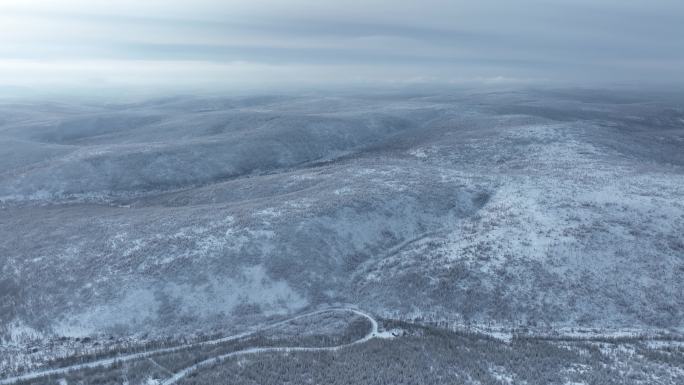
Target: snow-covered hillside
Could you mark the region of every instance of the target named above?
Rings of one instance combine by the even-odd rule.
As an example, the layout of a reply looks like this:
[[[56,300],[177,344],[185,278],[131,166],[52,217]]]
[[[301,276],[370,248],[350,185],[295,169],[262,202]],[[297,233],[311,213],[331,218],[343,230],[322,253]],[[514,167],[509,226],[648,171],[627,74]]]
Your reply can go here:
[[[446,93],[435,95],[388,95],[324,97],[174,98],[131,104],[8,103],[0,105],[0,337],[6,343],[24,345],[45,338],[143,334],[161,335],[223,329],[325,303],[354,303],[388,317],[519,327],[684,328],[684,98],[631,95],[611,99],[587,90],[554,92]]]

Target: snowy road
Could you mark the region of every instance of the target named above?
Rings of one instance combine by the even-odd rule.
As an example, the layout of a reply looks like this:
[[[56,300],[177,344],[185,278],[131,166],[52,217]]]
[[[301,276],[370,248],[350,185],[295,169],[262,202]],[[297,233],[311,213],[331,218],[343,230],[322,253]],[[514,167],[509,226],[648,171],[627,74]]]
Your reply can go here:
[[[172,377],[166,380],[163,384],[173,384],[191,372],[202,367],[207,366],[226,358],[241,355],[270,352],[284,352],[336,350],[348,346],[365,342],[372,338],[378,336],[378,325],[376,320],[368,313],[349,307],[336,307],[310,312],[249,331],[213,340],[167,348],[158,349],[125,355],[118,356],[60,368],[42,370],[0,380],[0,385],[10,385],[20,381],[36,379],[44,376],[65,374],[69,372],[84,369],[102,367],[108,367],[116,363],[127,362],[150,357],[161,354],[174,352],[189,348],[216,345],[246,337],[260,331],[271,329],[299,319],[329,312],[340,311],[352,312],[369,320],[371,327],[369,333],[359,340],[346,344],[332,347],[318,348],[292,347],[266,348],[252,348],[218,356],[200,362],[177,373]]]
[[[169,385],[174,384],[191,373],[204,367],[210,366],[228,358],[245,355],[263,353],[271,353],[310,352],[333,351],[365,342],[377,336],[378,336],[378,325],[376,320],[368,314],[358,310],[352,309],[343,309],[367,318],[371,324],[371,330],[362,338],[350,343],[328,347],[279,347],[251,348],[216,356],[205,360],[186,368],[178,372],[170,378],[162,382],[162,385]]]

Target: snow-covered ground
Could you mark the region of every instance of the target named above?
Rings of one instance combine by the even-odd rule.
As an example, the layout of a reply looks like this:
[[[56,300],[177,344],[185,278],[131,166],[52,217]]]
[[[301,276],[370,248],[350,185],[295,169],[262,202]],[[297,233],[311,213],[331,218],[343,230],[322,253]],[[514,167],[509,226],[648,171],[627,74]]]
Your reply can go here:
[[[0,111],[7,117],[0,125],[0,369],[14,368],[79,351],[216,333],[225,334],[323,304],[352,302],[381,316],[483,331],[506,340],[514,329],[536,334],[574,336],[580,329],[596,335],[681,333],[684,307],[684,131],[682,101],[671,96],[648,100],[636,93],[627,102],[591,97],[591,90],[558,93],[535,91],[487,93],[456,92],[439,95],[359,95],[334,98],[276,97],[251,100],[236,98],[179,98],[124,105],[71,105],[67,103],[1,104]]]
[[[321,320],[319,316],[330,314],[336,315],[350,313],[367,320],[370,325],[366,334],[360,338],[346,344],[326,347],[278,347],[250,348],[212,357],[172,374],[163,384],[170,384],[175,383],[192,372],[201,368],[230,357],[270,352],[281,352],[285,353],[294,352],[334,351],[348,346],[363,343],[373,338],[392,338],[393,336],[378,332],[378,323],[371,315],[355,308],[340,307],[320,310],[307,313],[268,325],[263,326],[238,334],[190,344],[183,344],[166,348],[149,349],[139,353],[119,354],[109,358],[89,360],[88,362],[47,369],[38,369],[16,376],[0,378],[0,385],[7,385],[57,375],[64,375],[68,373],[86,369],[99,368],[105,368],[131,361],[135,361],[160,355],[182,351],[187,349],[221,344],[241,339],[257,333],[276,329],[280,332],[276,337],[281,338],[296,337],[287,332],[283,332],[282,327],[303,319],[313,319],[314,325]],[[152,361],[155,365],[159,366],[157,362]],[[333,327],[333,324],[326,327]]]

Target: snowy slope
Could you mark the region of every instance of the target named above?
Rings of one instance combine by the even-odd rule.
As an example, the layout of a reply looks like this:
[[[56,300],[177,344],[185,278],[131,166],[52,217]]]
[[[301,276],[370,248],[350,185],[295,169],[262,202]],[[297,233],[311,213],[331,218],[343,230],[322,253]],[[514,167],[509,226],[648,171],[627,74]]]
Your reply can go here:
[[[355,303],[396,319],[420,317],[457,323],[493,323],[506,326],[682,328],[684,298],[684,124],[682,101],[675,98],[614,100],[592,96],[590,91],[459,93],[417,96],[274,97],[252,98],[173,98],[129,105],[5,104],[0,136],[0,333],[4,340],[22,344],[45,337],[143,333],[161,334],[224,328],[228,318],[232,327],[322,303]]]

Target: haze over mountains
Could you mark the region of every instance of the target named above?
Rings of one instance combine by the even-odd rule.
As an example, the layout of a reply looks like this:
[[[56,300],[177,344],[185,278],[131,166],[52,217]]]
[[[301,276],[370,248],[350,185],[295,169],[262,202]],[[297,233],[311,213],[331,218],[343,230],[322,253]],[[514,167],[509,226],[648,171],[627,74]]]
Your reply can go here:
[[[682,385],[684,381],[684,41],[684,3],[680,0],[478,0],[360,0],[334,1],[292,0],[0,0],[0,385],[259,385],[280,384],[505,385]]]
[[[388,94],[331,96],[215,98],[181,97],[131,104],[6,103],[2,105],[0,202],[2,340],[15,343],[48,336],[84,336],[100,333],[131,334],[209,331],[291,313],[322,304],[351,303],[391,318],[516,326],[682,329],[684,233],[684,115],[679,98],[646,99],[635,93],[611,97],[594,90],[482,93],[460,92],[425,95]]]

